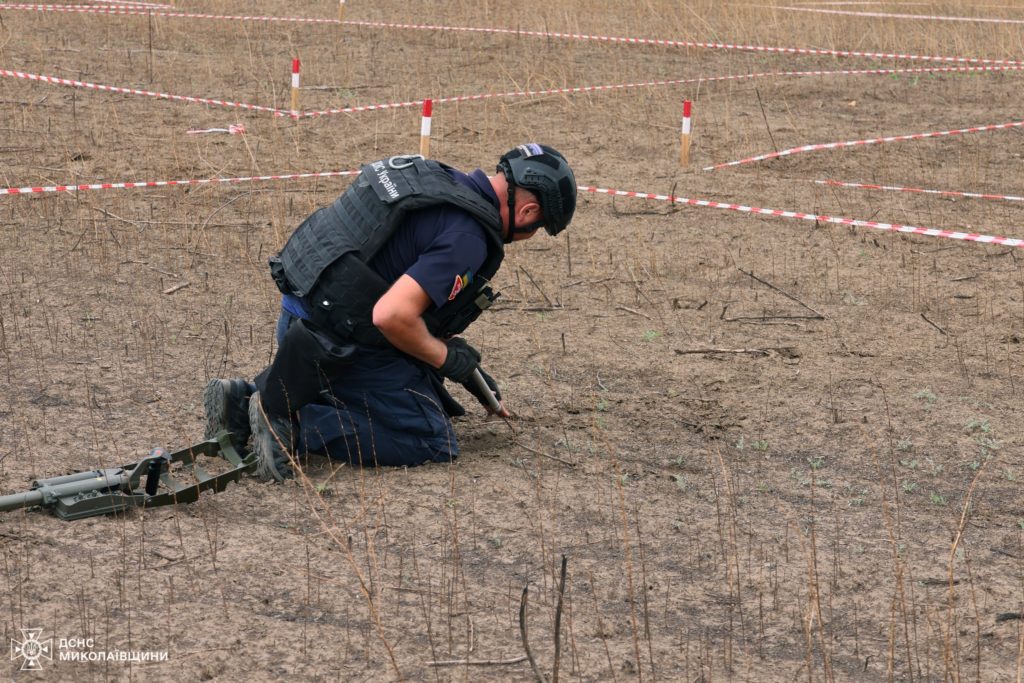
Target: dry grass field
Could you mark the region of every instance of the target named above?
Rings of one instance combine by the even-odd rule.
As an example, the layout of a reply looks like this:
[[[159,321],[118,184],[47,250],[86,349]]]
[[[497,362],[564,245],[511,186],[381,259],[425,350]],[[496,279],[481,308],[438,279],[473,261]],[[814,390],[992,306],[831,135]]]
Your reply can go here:
[[[65,523],[38,511],[0,513],[0,632],[5,644],[36,628],[55,648],[41,672],[21,671],[22,657],[6,660],[10,680],[137,681],[1021,681],[1024,637],[1024,463],[1019,386],[1024,392],[1024,253],[1016,248],[582,192],[573,227],[556,240],[543,236],[511,247],[497,282],[504,297],[467,332],[517,415],[515,434],[477,409],[455,422],[463,454],[454,464],[364,471],[311,457],[299,481],[277,486],[250,479],[191,505]],[[778,72],[950,67],[971,63],[581,40],[522,33],[546,31],[795,48],[1013,60],[1024,58],[1024,7],[987,0],[813,6],[852,11],[1011,19],[1015,24],[796,12],[779,2],[348,0],[346,20],[517,29],[514,33],[0,9],[0,69],[289,109],[291,59],[302,58],[303,111],[469,95]],[[279,302],[265,263],[306,215],[342,192],[347,178],[312,179],[0,196],[0,494],[23,490],[34,478],[136,461],[156,445],[180,448],[202,438],[201,390],[211,377],[252,376],[270,361]],[[574,163],[579,184],[1024,239],[1022,202],[820,185],[825,180],[999,195],[1024,195],[1024,132],[1018,128],[817,151],[708,171],[702,167],[798,146],[1009,123],[1024,118],[1018,71],[789,75],[435,103],[431,155],[461,168],[491,170],[503,150],[530,139],[554,145]],[[5,78],[0,78],[0,187],[215,178],[340,170],[420,147],[418,105],[303,118]],[[178,12],[336,18],[334,0],[176,0]],[[92,652],[167,652],[166,662],[59,661],[59,639],[92,639]],[[678,165],[681,100],[694,101],[692,163]],[[526,660],[519,609],[528,589],[525,619],[536,672]],[[245,135],[185,132],[244,123]]]

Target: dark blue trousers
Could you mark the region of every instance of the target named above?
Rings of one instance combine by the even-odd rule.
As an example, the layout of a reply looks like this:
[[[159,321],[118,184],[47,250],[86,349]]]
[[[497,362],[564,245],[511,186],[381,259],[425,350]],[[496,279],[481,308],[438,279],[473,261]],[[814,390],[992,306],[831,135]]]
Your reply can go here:
[[[331,378],[329,389],[322,392],[320,399],[298,410],[298,446],[308,452],[317,453],[334,459],[362,465],[413,466],[429,462],[444,462],[455,458],[459,452],[453,429],[426,367],[396,350],[360,346],[352,364]],[[295,317],[283,309],[276,329],[279,343]]]

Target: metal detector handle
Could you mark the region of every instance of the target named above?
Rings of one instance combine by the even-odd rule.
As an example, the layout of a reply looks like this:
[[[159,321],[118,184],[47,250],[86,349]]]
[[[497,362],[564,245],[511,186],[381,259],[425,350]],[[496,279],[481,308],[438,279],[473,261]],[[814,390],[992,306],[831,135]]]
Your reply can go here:
[[[158,447],[151,450],[148,469],[146,473],[145,492],[148,496],[152,496],[156,495],[159,487],[160,479],[165,463],[169,463],[168,453],[164,448]]]
[[[497,415],[502,415],[504,411],[503,406],[494,394],[484,379],[479,369],[474,369],[472,373],[472,380],[475,385],[482,393],[486,398],[489,406]]]

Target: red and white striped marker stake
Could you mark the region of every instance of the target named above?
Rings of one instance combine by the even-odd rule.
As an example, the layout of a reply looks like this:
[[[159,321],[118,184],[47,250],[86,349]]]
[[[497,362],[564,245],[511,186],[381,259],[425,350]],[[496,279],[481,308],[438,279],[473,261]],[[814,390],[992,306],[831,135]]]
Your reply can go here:
[[[432,99],[425,99],[423,102],[421,126],[420,147],[420,154],[425,158],[429,157],[430,136],[431,132],[432,110]]]
[[[691,112],[692,104],[690,100],[683,100],[683,112],[680,142],[680,165],[684,167],[688,166],[689,162],[691,138]]]
[[[339,0],[339,11],[338,18],[339,22],[344,22],[345,0]]]
[[[294,58],[292,63],[291,100],[291,110],[294,117],[298,114],[299,106],[300,72],[300,62],[299,58]]]

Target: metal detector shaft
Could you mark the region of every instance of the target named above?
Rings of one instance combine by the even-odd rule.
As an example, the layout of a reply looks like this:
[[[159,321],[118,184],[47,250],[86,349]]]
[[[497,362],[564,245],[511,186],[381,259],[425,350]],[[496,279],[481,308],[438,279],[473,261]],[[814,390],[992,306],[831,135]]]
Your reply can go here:
[[[42,505],[44,499],[42,491],[37,490],[33,490],[26,492],[0,496],[0,512]]]
[[[216,437],[170,453],[162,448],[152,449],[148,456],[137,462],[119,467],[88,471],[33,481],[29,491],[0,497],[0,512],[33,507],[49,509],[62,519],[71,520],[123,511],[133,508],[180,504],[196,501],[202,491],[219,492],[255,467],[255,457],[250,453],[244,458],[237,453],[226,431]],[[207,472],[196,459],[201,455],[226,462],[217,473]],[[174,475],[184,477],[184,481],[177,480]]]
[[[7,511],[27,507],[53,505],[59,496],[69,496],[91,491],[118,491],[128,479],[122,468],[111,468],[106,470],[97,470],[41,480],[33,481],[33,489],[26,492],[0,496],[0,511]]]

